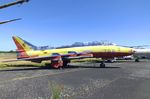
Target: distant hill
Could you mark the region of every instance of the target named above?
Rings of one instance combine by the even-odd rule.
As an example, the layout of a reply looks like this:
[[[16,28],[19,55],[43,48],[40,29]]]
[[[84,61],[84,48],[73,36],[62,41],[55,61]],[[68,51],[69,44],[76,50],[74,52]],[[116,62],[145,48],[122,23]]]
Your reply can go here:
[[[0,51],[0,53],[16,53],[16,51],[11,51],[13,50],[9,51]]]

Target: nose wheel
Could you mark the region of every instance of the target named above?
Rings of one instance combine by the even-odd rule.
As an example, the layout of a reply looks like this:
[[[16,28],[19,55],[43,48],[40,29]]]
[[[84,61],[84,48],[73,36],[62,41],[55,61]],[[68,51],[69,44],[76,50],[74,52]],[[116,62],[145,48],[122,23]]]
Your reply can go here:
[[[106,66],[104,61],[103,60],[100,64],[100,68],[105,68]]]
[[[137,58],[136,57],[135,62],[140,62],[139,58]]]

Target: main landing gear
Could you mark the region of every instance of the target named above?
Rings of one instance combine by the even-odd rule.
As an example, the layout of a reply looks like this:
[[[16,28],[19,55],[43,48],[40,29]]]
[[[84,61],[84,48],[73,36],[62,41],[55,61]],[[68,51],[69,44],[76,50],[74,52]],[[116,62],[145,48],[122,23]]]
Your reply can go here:
[[[61,60],[57,60],[59,61],[51,61],[51,64],[52,68],[59,69],[57,68],[62,68],[63,66],[63,61]]]
[[[61,57],[62,56],[55,56],[57,57],[53,57],[51,61],[51,64],[52,68],[59,69],[57,68],[62,68],[63,66],[63,61]]]
[[[61,57],[55,57],[57,58],[53,58],[51,61],[51,64],[52,68],[53,68],[57,69],[62,68],[70,66],[67,64],[70,63],[70,60],[62,60]]]

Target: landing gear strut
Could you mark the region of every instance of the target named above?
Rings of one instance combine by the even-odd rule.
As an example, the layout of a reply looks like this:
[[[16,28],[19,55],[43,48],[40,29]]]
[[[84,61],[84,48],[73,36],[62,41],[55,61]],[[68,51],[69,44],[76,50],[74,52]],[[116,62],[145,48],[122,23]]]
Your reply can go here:
[[[100,64],[100,68],[105,68],[106,66],[104,61],[103,60]]]
[[[56,69],[64,67],[63,66],[63,61],[61,57],[62,56],[55,56],[57,57],[53,57],[53,59],[51,61],[51,66]]]

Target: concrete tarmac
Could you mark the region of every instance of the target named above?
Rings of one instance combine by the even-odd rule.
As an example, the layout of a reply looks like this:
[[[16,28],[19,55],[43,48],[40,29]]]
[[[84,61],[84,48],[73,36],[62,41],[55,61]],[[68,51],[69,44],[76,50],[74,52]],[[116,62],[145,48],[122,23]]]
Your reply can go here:
[[[144,61],[137,63],[136,63],[132,61],[126,61],[128,62],[106,63],[107,67],[108,68],[99,68],[99,64],[97,63],[89,63],[75,64],[71,64],[71,66],[72,67],[59,70],[54,69],[40,68],[34,67],[9,69],[5,70],[0,70],[0,99],[52,99],[52,94],[57,87],[57,90],[61,91],[61,99],[150,99],[150,61]]]

